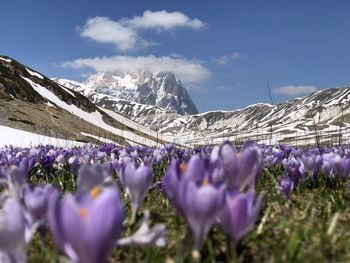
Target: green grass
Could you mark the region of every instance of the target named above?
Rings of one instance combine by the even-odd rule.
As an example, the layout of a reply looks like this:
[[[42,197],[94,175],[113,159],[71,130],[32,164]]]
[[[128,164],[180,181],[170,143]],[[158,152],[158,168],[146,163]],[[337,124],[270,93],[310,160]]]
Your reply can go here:
[[[264,192],[264,206],[261,213],[260,218],[255,227],[236,247],[227,238],[218,226],[214,226],[207,237],[201,249],[202,262],[350,262],[350,257],[350,194],[347,189],[348,180],[336,178],[328,178],[322,173],[315,182],[309,179],[298,186],[290,200],[286,199],[277,192],[276,181],[283,173],[281,167],[275,167],[269,170],[264,170],[259,182],[258,191]],[[151,213],[152,223],[166,223],[168,231],[168,239],[167,246],[163,248],[141,247],[116,248],[109,262],[193,262],[191,255],[192,251],[192,239],[185,222],[168,203],[160,190],[153,189],[149,191],[135,224],[131,226],[126,225],[123,232],[123,237],[135,232],[141,222],[143,210],[148,209]],[[49,234],[42,241],[38,232],[28,248],[29,262],[64,262],[64,259],[55,248]],[[29,181],[36,183],[47,181],[57,185],[63,191],[74,191],[73,177],[68,171],[54,175],[52,170],[48,175],[39,179],[33,176]],[[121,192],[128,216],[130,216],[130,202]],[[155,173],[155,177],[160,178],[163,173],[163,169],[158,169]],[[232,247],[228,251],[227,247]]]

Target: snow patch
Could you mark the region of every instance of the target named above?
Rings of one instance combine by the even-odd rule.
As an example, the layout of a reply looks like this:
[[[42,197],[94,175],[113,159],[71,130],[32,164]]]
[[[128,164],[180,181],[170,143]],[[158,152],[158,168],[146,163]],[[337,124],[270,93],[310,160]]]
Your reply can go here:
[[[7,59],[2,57],[0,57],[0,60],[4,61],[8,63],[12,62],[12,60],[11,59]]]
[[[31,69],[26,68],[27,72],[33,76],[35,76],[41,79],[44,79],[44,77],[38,73],[30,70]]]
[[[65,88],[65,87],[61,85],[59,86],[67,92],[74,97],[76,97],[74,93],[67,88]]]
[[[61,147],[69,147],[80,146],[84,145],[84,143],[63,139],[55,138],[47,136],[37,134],[21,130],[0,125],[0,146],[11,145],[18,147],[30,147],[38,145],[44,145],[49,144]]]

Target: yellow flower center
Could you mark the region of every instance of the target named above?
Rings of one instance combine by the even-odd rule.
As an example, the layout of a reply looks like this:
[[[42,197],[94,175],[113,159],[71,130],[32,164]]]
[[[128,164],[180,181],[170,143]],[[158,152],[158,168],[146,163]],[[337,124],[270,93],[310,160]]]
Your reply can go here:
[[[96,198],[99,194],[101,192],[101,188],[99,186],[95,186],[90,192],[91,196],[94,198]]]

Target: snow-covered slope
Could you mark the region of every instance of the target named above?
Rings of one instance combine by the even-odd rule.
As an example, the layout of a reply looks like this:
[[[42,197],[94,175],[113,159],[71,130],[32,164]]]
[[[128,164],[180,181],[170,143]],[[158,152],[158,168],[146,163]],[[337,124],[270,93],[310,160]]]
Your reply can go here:
[[[195,144],[201,144],[205,140],[210,143],[220,142],[225,139],[236,141],[240,141],[248,139],[253,139],[265,143],[281,143],[298,144],[302,145],[326,142],[330,143],[347,142],[350,134],[350,87],[345,87],[341,88],[335,88],[319,91],[302,98],[294,99],[277,105],[261,104],[252,105],[245,108],[228,112],[215,111],[186,117],[181,117],[174,123],[167,120],[167,124],[163,122],[163,132],[170,135],[176,127],[181,127],[186,137],[192,131],[191,139],[186,140],[186,143]]]
[[[82,93],[95,103],[99,103],[99,99],[104,96],[108,96],[113,99],[120,99],[129,101],[158,107],[166,110],[175,112],[181,115],[194,114],[198,113],[198,111],[187,92],[186,88],[182,84],[180,80],[176,78],[174,74],[170,72],[161,72],[153,73],[146,70],[142,70],[138,69],[130,72],[120,73],[101,72],[90,77],[83,85],[75,82],[71,82],[63,79],[53,79],[63,85],[71,88]]]

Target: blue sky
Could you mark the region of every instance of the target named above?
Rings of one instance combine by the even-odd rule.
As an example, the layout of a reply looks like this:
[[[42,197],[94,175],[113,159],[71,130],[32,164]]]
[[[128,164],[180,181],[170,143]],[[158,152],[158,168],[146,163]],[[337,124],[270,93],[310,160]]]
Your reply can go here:
[[[267,82],[270,81],[273,99],[275,103],[305,94],[314,90],[350,84],[350,1],[277,0],[273,1],[193,0],[179,1],[91,0],[38,0],[34,1],[22,0],[12,0],[1,2],[0,31],[0,53],[14,58],[51,77],[61,77],[81,81],[95,70],[146,65],[154,69],[174,67],[174,71],[181,77],[188,88],[191,96],[201,112],[218,109],[229,110],[242,107],[259,102],[270,102],[267,90]]]

